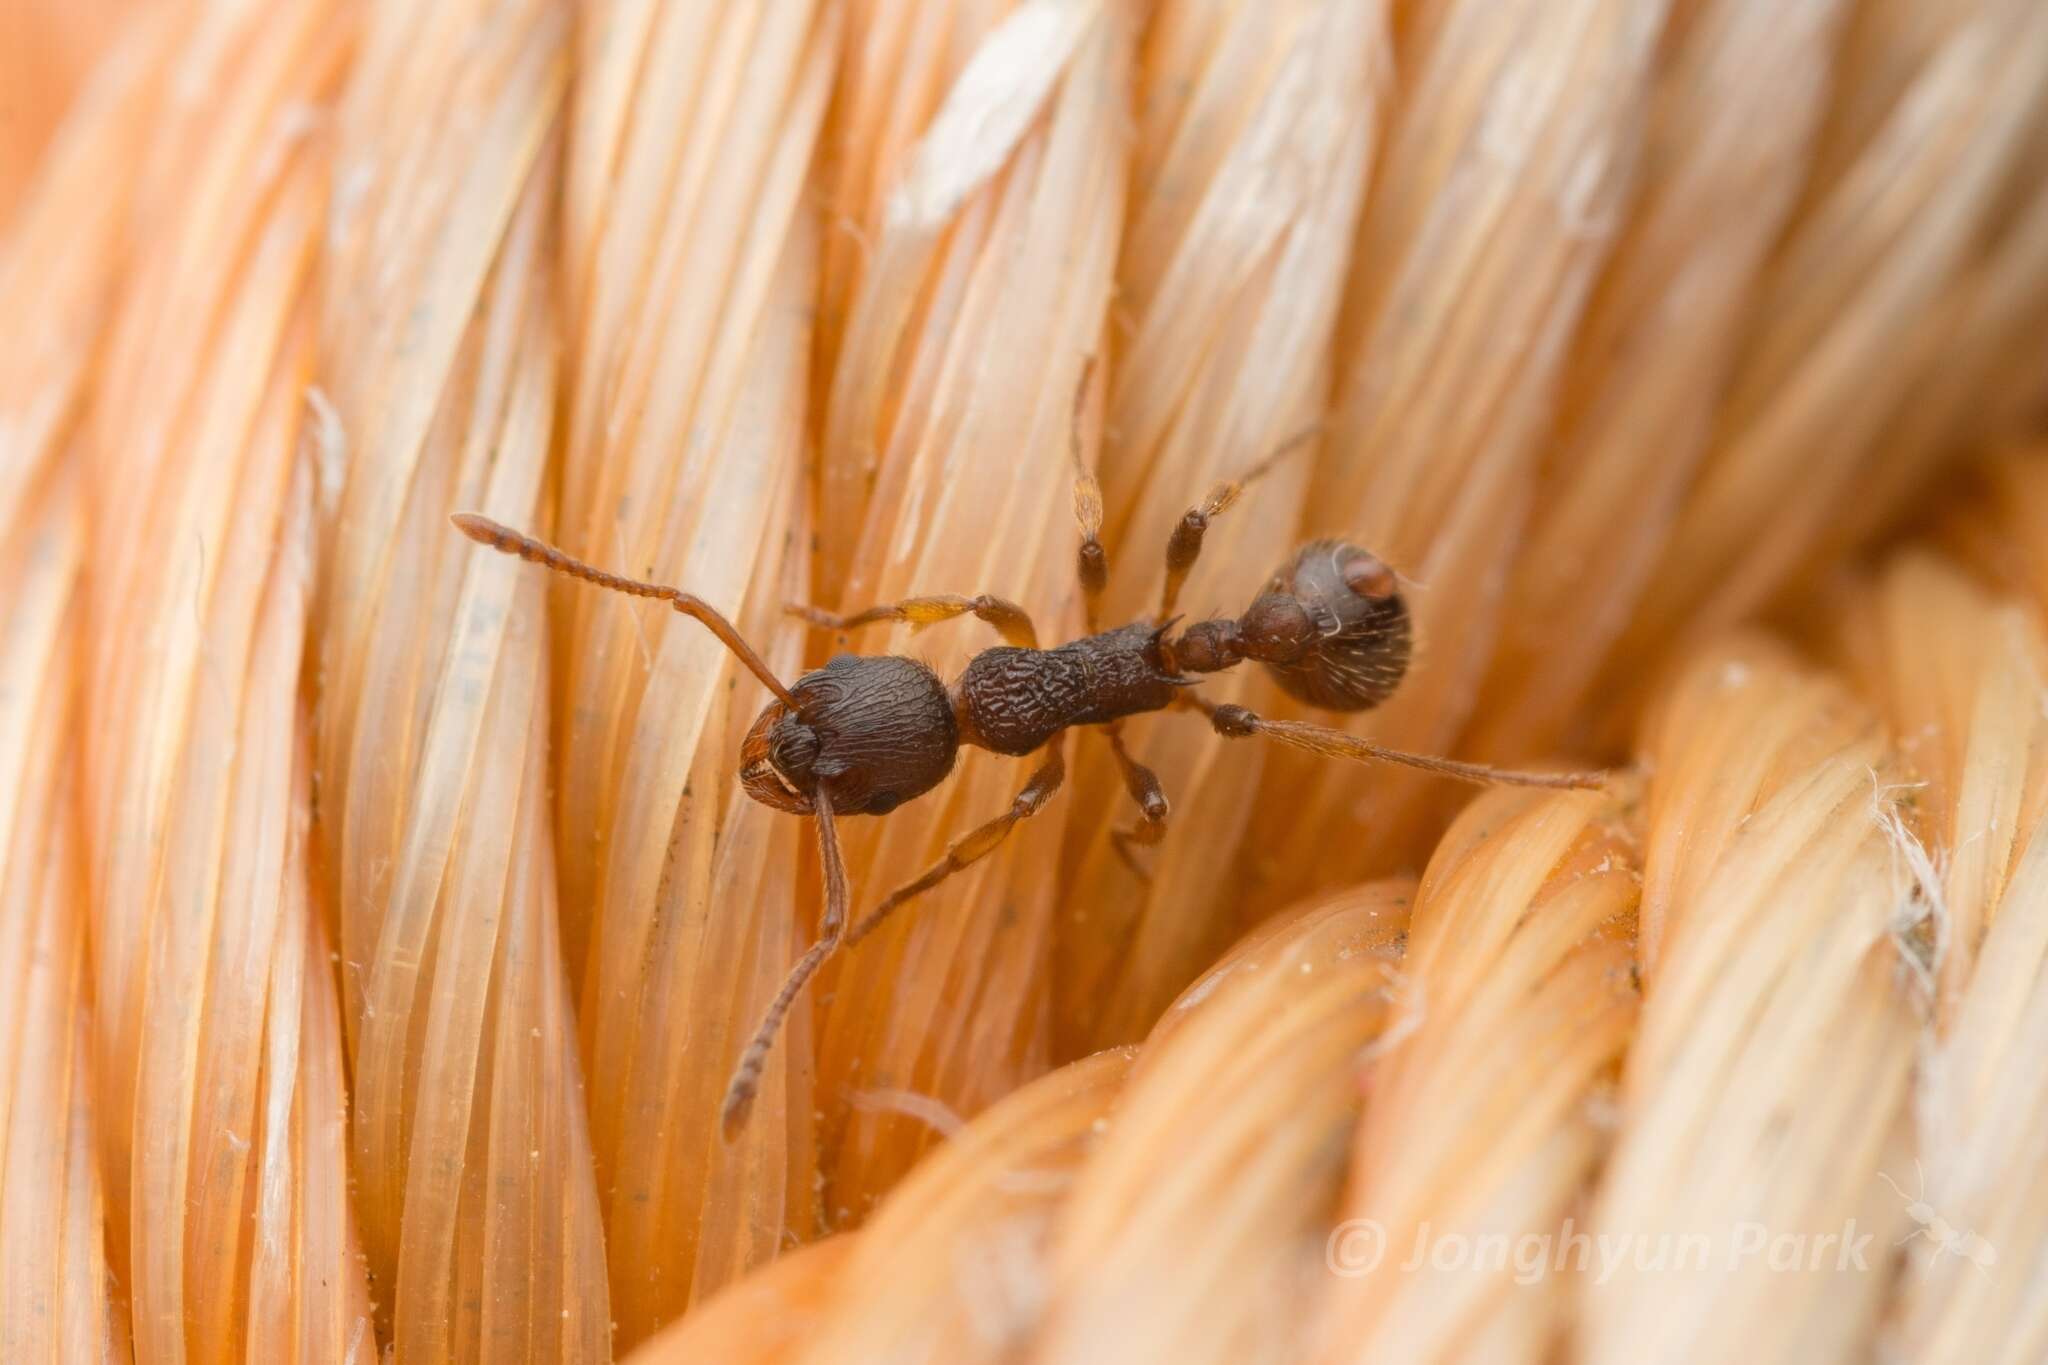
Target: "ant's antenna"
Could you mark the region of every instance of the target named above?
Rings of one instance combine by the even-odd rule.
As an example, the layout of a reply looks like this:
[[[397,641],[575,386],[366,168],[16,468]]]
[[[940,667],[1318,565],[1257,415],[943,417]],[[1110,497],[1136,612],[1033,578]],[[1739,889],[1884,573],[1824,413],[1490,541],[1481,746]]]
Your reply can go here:
[[[794,711],[799,709],[797,701],[726,617],[697,597],[673,587],[628,578],[592,566],[547,543],[515,531],[476,513],[452,513],[450,520],[470,539],[496,550],[623,594],[666,601],[678,611],[701,622],[782,702]]]
[[[813,798],[827,897],[818,940],[795,964],[771,1003],[733,1074],[722,1107],[722,1130],[728,1143],[742,1130],[757,1094],[762,1070],[785,1017],[811,977],[844,943],[849,898],[846,871],[838,840],[829,796],[821,784]]]

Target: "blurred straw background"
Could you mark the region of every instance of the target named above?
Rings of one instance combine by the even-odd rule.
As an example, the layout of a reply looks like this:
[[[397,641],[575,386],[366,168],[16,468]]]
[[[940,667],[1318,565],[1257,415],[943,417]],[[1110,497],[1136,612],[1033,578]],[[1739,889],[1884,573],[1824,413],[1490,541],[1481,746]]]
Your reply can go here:
[[[0,1358],[27,1360],[1281,1361],[1654,1359],[2040,1361],[2048,1345],[2048,662],[2048,11],[2035,0],[1092,0],[5,0],[0,21]],[[1418,658],[1395,701],[1349,728],[1425,752],[1619,765],[1604,792],[1481,791],[1224,740],[1180,713],[1125,728],[1175,803],[1168,835],[1129,866],[1111,836],[1135,816],[1100,737],[1070,735],[1066,789],[991,855],[833,963],[791,1019],[746,1132],[723,1143],[716,1106],[739,1047],[817,921],[822,879],[805,822],[750,802],[733,779],[760,687],[694,623],[475,551],[445,520],[473,509],[725,609],[785,679],[843,648],[918,653],[948,673],[989,641],[978,623],[830,638],[780,610],[987,591],[1022,602],[1046,639],[1079,633],[1069,418],[1085,370],[1078,445],[1102,476],[1111,624],[1154,609],[1172,520],[1294,434],[1312,433],[1217,520],[1182,610],[1237,613],[1299,539],[1342,534],[1396,566],[1417,618]],[[1011,800],[1031,765],[974,752],[926,799],[842,830],[858,914]],[[1285,715],[1302,710],[1249,671],[1207,690]],[[1794,1270],[1739,1242],[1752,1227],[1805,1248]],[[1515,1250],[1406,1263],[1429,1240]]]

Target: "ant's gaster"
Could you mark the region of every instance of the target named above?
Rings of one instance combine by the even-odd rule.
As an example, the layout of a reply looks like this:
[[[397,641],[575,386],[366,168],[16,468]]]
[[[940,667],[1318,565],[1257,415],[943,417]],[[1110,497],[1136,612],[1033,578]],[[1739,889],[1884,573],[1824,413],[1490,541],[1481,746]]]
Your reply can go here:
[[[1261,736],[1316,753],[1352,759],[1392,761],[1465,781],[1556,787],[1597,787],[1604,774],[1519,772],[1390,750],[1340,729],[1263,717],[1242,706],[1211,704],[1195,691],[1195,678],[1251,660],[1261,663],[1290,695],[1316,707],[1353,712],[1379,705],[1407,671],[1411,646],[1409,614],[1392,570],[1363,549],[1327,539],[1301,547],[1238,618],[1198,622],[1175,635],[1177,594],[1200,555],[1206,526],[1256,477],[1315,432],[1290,440],[1237,481],[1224,483],[1182,517],[1169,536],[1164,594],[1155,618],[1101,631],[1097,611],[1106,576],[1099,486],[1081,456],[1077,427],[1093,362],[1082,373],[1075,400],[1075,511],[1083,535],[1077,563],[1090,635],[1052,648],[1040,648],[1033,623],[1021,606],[993,596],[926,596],[842,616],[796,605],[791,612],[835,631],[886,620],[926,627],[971,614],[995,629],[1006,643],[975,655],[950,686],[922,662],[899,656],[839,655],[786,688],[721,613],[687,592],[606,572],[476,514],[453,516],[460,531],[484,545],[615,591],[661,600],[705,625],[774,695],[745,738],[739,776],[747,794],[771,808],[815,817],[827,897],[816,943],[796,962],[735,1067],[721,1118],[728,1140],[744,1125],[780,1024],[808,980],[833,953],[867,935],[895,909],[993,851],[1019,822],[1036,813],[1064,781],[1066,730],[1087,725],[1104,730],[1140,816],[1137,825],[1115,833],[1118,850],[1136,866],[1130,847],[1159,842],[1170,808],[1156,776],[1127,751],[1120,729],[1124,717],[1182,706],[1200,710],[1223,737]],[[935,865],[887,896],[848,929],[849,895],[834,819],[841,815],[883,815],[946,779],[963,744],[1009,755],[1043,755],[1007,811],[958,838]]]

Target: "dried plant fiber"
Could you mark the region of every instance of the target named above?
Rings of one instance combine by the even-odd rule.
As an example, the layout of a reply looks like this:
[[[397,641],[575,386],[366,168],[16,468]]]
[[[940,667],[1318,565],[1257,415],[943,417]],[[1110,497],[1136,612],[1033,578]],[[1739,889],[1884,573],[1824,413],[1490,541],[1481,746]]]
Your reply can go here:
[[[2041,1362],[2048,1350],[2048,440],[2048,6],[2009,0],[15,0],[0,8],[0,1359],[47,1362],[1316,1362]],[[751,799],[737,775],[765,689],[695,620],[478,549],[448,519],[477,512],[622,574],[680,586],[725,614],[783,681],[844,652],[913,654],[949,678],[995,637],[979,620],[824,629],[783,610],[989,593],[1022,606],[1046,644],[1086,633],[1076,510],[1101,517],[1107,626],[1150,616],[1169,585],[1168,531],[1215,488],[1244,478],[1178,593],[1183,623],[1238,615],[1304,540],[1340,536],[1383,557],[1414,617],[1414,657],[1387,705],[1318,713],[1251,664],[1204,678],[1203,696],[1412,751],[1543,769],[1606,767],[1598,789],[1481,788],[1223,734],[1186,708],[1136,716],[1117,735],[1171,799],[1163,838],[1133,847],[1138,810],[1100,730],[1067,735],[1063,786],[982,857],[827,961],[768,1054],[748,1123],[727,1139],[719,1108],[742,1047],[819,925],[828,883],[812,821]],[[944,784],[886,816],[837,822],[856,918],[1012,804],[1037,762],[968,748]]]

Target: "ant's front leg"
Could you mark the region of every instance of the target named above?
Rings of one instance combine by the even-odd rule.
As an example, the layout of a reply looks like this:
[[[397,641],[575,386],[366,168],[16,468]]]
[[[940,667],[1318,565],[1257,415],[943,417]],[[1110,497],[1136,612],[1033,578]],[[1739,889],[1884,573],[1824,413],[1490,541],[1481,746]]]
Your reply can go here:
[[[1121,859],[1142,882],[1150,883],[1151,873],[1137,858],[1134,848],[1156,846],[1164,837],[1171,808],[1157,774],[1130,754],[1123,738],[1121,721],[1111,721],[1102,728],[1120,768],[1126,789],[1141,813],[1138,825],[1112,831],[1112,843]]]
[[[971,598],[954,595],[938,595],[911,598],[845,615],[830,613],[810,605],[790,603],[786,611],[825,629],[844,631],[885,620],[906,622],[920,630],[970,613],[995,628],[1007,643],[1024,648],[1037,648],[1035,627],[1028,613],[1014,602],[987,594]]]
[[[1064,732],[1054,735],[1046,747],[1047,756],[1019,792],[1008,811],[970,831],[950,845],[941,859],[917,878],[893,891],[846,936],[848,946],[859,942],[878,927],[897,907],[927,892],[995,850],[1018,823],[1036,813],[1060,787],[1065,776]]]

